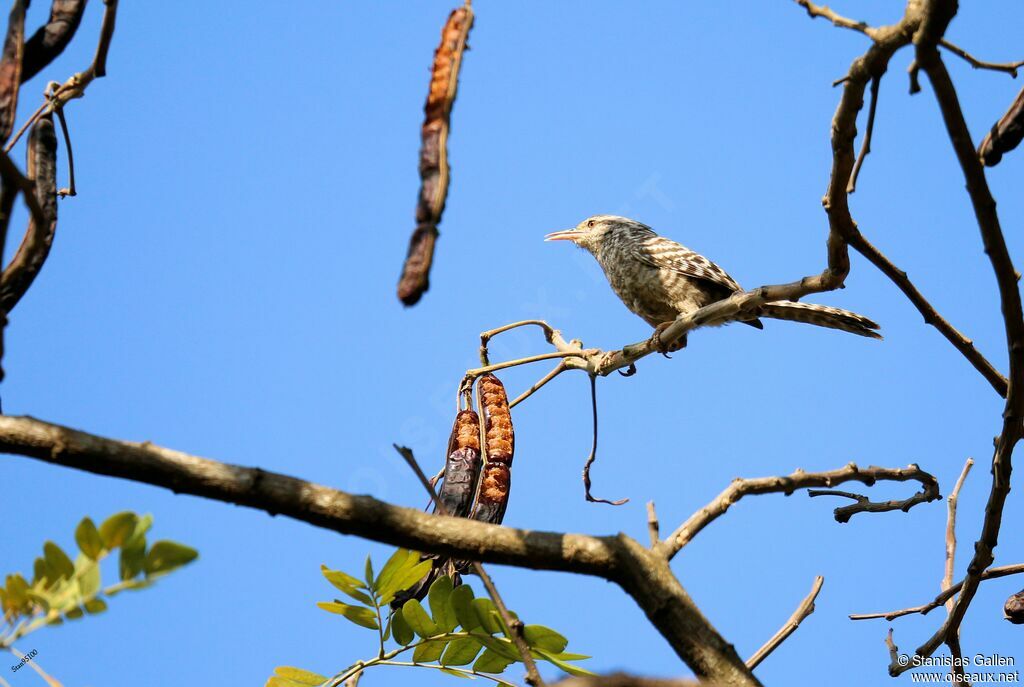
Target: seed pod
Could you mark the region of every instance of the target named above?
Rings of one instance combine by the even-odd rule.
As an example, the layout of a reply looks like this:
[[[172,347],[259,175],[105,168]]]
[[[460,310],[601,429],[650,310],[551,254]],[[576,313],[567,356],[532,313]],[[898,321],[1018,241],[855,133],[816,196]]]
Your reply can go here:
[[[30,131],[27,147],[27,175],[35,181],[36,198],[43,212],[42,225],[31,217],[21,243],[14,256],[3,272],[0,282],[0,309],[7,314],[11,311],[31,285],[47,259],[55,235],[57,220],[56,152],[57,142],[51,114],[47,114],[37,120]]]
[[[507,505],[510,492],[511,473],[508,465],[496,462],[489,462],[484,467],[479,491],[477,495],[477,500],[471,516],[474,519],[494,524],[501,524]]]
[[[1004,154],[1011,151],[1018,146],[1024,137],[1024,88],[1015,99],[1006,113],[1002,116],[985,137],[979,147],[978,154],[983,164],[990,167],[998,164]]]
[[[39,28],[25,44],[23,66],[21,77],[22,84],[29,80],[61,54],[73,37],[81,21],[86,5],[86,0],[53,0],[48,21],[45,25]]]
[[[484,415],[486,438],[486,453],[488,463],[495,462],[511,465],[514,453],[514,432],[506,392],[502,383],[493,374],[486,374],[479,379],[480,402]]]
[[[449,516],[466,517],[470,511],[481,466],[479,421],[477,413],[471,410],[462,410],[457,415],[449,441],[443,482],[438,496]]]
[[[1024,624],[1024,589],[1022,591],[1010,596],[1007,600],[1004,607],[1004,615],[1007,620],[1014,624]]]
[[[18,97],[21,79],[24,46],[25,0],[16,0],[11,11],[0,63],[0,141],[6,142],[12,133],[16,114]]]
[[[407,307],[415,304],[429,287],[429,274],[440,221],[444,209],[449,180],[449,167],[447,159],[447,140],[450,128],[450,117],[457,90],[459,71],[469,32],[474,20],[472,11],[467,5],[452,11],[441,33],[441,41],[435,52],[430,87],[424,109],[425,117],[421,132],[420,168],[421,186],[416,212],[417,227],[411,238],[408,253],[398,287],[398,297]]]

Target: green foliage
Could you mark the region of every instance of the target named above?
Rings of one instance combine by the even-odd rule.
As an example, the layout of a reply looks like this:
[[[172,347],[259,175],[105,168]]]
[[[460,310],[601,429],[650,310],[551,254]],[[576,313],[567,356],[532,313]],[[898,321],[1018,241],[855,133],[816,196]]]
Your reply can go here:
[[[472,588],[464,584],[456,586],[451,577],[444,575],[435,580],[427,591],[426,605],[415,599],[408,600],[394,612],[389,606],[397,594],[418,584],[432,570],[433,562],[412,551],[399,548],[376,574],[368,556],[361,579],[344,572],[321,566],[321,573],[329,583],[360,605],[335,600],[317,603],[318,607],[378,633],[379,647],[374,657],[357,663],[331,678],[292,667],[278,667],[266,683],[266,687],[300,687],[306,685],[339,685],[356,673],[377,665],[408,665],[433,668],[459,678],[482,676],[501,684],[512,684],[496,676],[523,659],[511,638],[511,632],[489,597],[475,598]],[[534,659],[548,662],[569,674],[583,676],[593,674],[575,663],[589,656],[565,652],[569,640],[546,625],[524,625],[523,635]],[[393,640],[394,648],[388,648],[388,640]],[[411,657],[401,657],[411,651]]]
[[[131,512],[120,512],[106,519],[98,528],[89,517],[84,517],[75,529],[74,538],[79,550],[74,561],[56,542],[46,541],[43,545],[43,555],[34,559],[31,583],[18,573],[7,574],[0,589],[0,612],[6,625],[0,623],[0,648],[8,647],[23,636],[41,627],[104,612],[108,608],[107,599],[124,590],[137,590],[151,585],[156,578],[192,561],[199,555],[193,548],[169,540],[157,542],[147,551],[146,534],[152,525],[152,515],[139,516]],[[100,562],[120,548],[119,581],[103,589]]]

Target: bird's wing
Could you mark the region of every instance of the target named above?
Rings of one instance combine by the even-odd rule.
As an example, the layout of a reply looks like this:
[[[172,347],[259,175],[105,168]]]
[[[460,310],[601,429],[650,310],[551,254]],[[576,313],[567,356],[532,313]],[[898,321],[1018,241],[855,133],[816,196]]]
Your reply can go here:
[[[669,270],[693,278],[706,280],[732,291],[742,290],[739,284],[720,267],[703,256],[669,239],[657,235],[653,235],[634,244],[634,257],[655,268]]]

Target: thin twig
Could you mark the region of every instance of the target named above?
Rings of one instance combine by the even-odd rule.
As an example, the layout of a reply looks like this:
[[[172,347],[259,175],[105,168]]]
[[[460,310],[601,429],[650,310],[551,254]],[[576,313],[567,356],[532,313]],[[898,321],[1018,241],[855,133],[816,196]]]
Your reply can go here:
[[[747,666],[753,670],[779,646],[784,641],[797,630],[803,620],[813,613],[815,609],[814,602],[822,587],[824,578],[820,575],[815,578],[810,591],[784,625],[759,649],[746,661]]]
[[[534,393],[551,381],[561,373],[569,369],[563,360],[558,363],[553,369],[529,388],[508,404],[510,409],[529,398]]]
[[[601,503],[615,506],[619,506],[628,502],[628,498],[613,500],[593,497],[591,493],[591,487],[590,468],[596,459],[598,443],[598,415],[596,393],[596,374],[589,375],[592,406],[593,433],[592,440],[592,447],[584,466],[582,473],[583,480],[585,488],[585,497],[588,502]]]
[[[654,501],[648,501],[646,505],[647,507],[647,518],[648,530],[652,549],[657,547],[660,543],[660,528]]]
[[[997,63],[989,62],[977,59],[961,48],[945,39],[940,39],[939,45],[965,60],[975,69],[982,69],[1002,72],[1010,74],[1012,78],[1016,78],[1017,74],[1017,69],[1024,66],[1024,60],[1010,63]]]
[[[517,647],[527,671],[527,683],[536,687],[543,687],[544,683],[540,676],[523,634],[523,623],[510,614],[492,580],[479,561],[470,561],[475,573],[479,576],[503,621],[510,631],[512,641]],[[411,449],[395,444],[394,447],[410,466],[434,502],[438,513],[442,515],[450,515],[428,479],[420,467]]]
[[[69,178],[69,187],[58,190],[58,197],[77,196],[75,181],[73,151],[69,132],[63,108],[56,111],[62,132],[68,158]]]
[[[855,192],[857,180],[862,166],[866,157],[871,151],[871,144],[878,101],[881,75],[877,75],[872,78],[870,90],[871,97],[866,130],[862,142],[861,148],[853,167],[847,187],[847,193],[851,194]]]
[[[953,578],[955,565],[956,545],[956,518],[959,493],[974,463],[973,458],[968,458],[954,487],[947,499],[947,521],[945,543],[945,563],[944,574],[940,590],[945,591],[953,585]],[[947,611],[951,611],[953,605],[952,598],[946,602]]]
[[[808,0],[796,0],[797,4],[804,8],[811,18],[825,18],[837,27],[856,31],[874,38],[875,30],[864,22],[853,20],[839,15],[825,5],[819,6]]]
[[[917,613],[924,615],[941,606],[948,600],[953,598],[960,590],[964,583],[963,579],[943,591],[931,601],[923,605],[901,609],[895,611],[849,615],[850,620],[886,619],[890,621],[896,618]],[[1007,576],[1024,573],[1024,564],[1013,564],[1011,565],[993,567],[988,569],[980,576],[981,580],[995,579]]]
[[[60,682],[45,672],[33,658],[24,663],[34,670],[51,687],[63,687]],[[25,655],[21,652],[12,646],[6,646],[7,650],[20,660],[24,659]]]

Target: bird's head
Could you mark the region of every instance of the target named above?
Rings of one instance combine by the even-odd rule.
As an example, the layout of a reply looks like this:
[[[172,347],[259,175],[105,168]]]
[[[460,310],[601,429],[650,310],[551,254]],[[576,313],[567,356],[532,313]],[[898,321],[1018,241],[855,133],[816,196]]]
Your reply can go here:
[[[568,240],[596,255],[607,241],[618,239],[627,239],[653,233],[651,229],[642,223],[621,216],[605,215],[595,215],[581,222],[574,228],[551,233],[545,236],[546,241]]]

